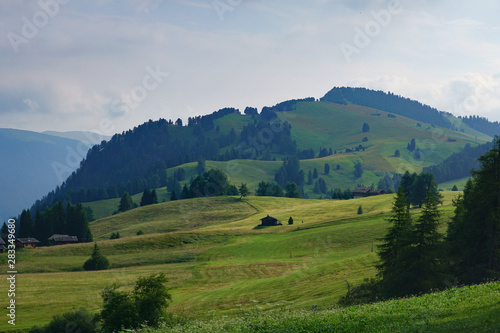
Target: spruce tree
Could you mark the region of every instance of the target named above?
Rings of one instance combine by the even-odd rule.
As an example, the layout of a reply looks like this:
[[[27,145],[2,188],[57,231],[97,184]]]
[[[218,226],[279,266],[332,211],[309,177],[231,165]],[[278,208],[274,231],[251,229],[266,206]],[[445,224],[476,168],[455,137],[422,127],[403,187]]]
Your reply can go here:
[[[412,248],[412,258],[409,269],[411,280],[407,281],[409,292],[413,294],[421,292],[426,292],[432,289],[440,286],[440,279],[441,269],[439,260],[441,256],[440,251],[442,247],[441,241],[442,235],[438,232],[441,216],[438,206],[440,203],[440,197],[433,192],[429,191],[426,199],[424,208],[421,215],[415,223],[412,238],[413,247]]]
[[[174,201],[178,200],[176,193],[176,191],[173,191],[170,198],[170,201]]]
[[[95,243],[93,252],[90,259],[89,259],[85,262],[83,266],[84,270],[88,271],[101,270],[105,270],[109,268],[109,262],[107,258],[103,255],[101,254],[99,249],[97,245],[97,243]]]
[[[325,163],[324,167],[324,171],[325,175],[328,175],[330,171],[330,167],[328,163]]]
[[[19,232],[17,236],[19,238],[33,237],[34,233],[33,224],[33,220],[31,215],[30,210],[23,210],[20,217],[20,221]]]
[[[412,221],[405,194],[400,186],[392,210],[391,215],[388,221],[392,224],[387,233],[381,240],[383,243],[378,246],[378,252],[381,262],[377,267],[378,275],[381,279],[381,289],[384,297],[402,296],[407,293],[406,284],[410,277],[408,271],[409,263],[411,259],[410,255],[411,251],[411,243]]]
[[[466,283],[479,283],[486,279],[500,276],[500,170],[500,142],[497,136],[493,149],[478,159],[482,168],[472,172],[472,179],[467,182],[464,191],[464,195],[455,201],[455,214],[448,228],[448,233],[447,237],[448,245],[452,252],[451,258],[452,266],[456,267],[456,273],[460,281]]]
[[[151,204],[158,204],[158,200],[156,191],[154,188],[151,192]]]
[[[152,204],[152,194],[150,190],[149,189],[145,189],[141,198],[140,205],[141,207],[144,206]]]
[[[118,211],[119,212],[124,212],[129,210],[133,208],[134,206],[134,204],[131,197],[128,192],[125,192],[122,196],[119,204]]]

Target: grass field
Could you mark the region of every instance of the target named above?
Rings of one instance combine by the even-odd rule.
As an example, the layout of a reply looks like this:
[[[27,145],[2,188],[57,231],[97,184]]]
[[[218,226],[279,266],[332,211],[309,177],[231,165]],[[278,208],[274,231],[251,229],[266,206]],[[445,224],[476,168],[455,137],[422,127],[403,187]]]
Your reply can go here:
[[[171,329],[146,329],[139,332],[147,333],[182,332],[196,333],[237,332],[271,332],[275,333],[312,332],[451,332],[498,332],[500,328],[500,282],[479,285],[452,289],[442,292],[360,306],[354,306],[346,308],[309,311],[290,310],[290,305],[284,301],[279,308],[272,311],[267,311],[267,304],[256,303],[253,311],[242,311],[239,316],[218,318],[207,321],[200,321],[190,322],[186,325],[180,325]]]
[[[242,310],[253,309],[258,303],[271,312],[282,308],[285,303],[290,310],[310,309],[313,304],[323,308],[332,307],[347,290],[345,279],[352,284],[375,275],[374,265],[378,259],[374,251],[378,238],[384,234],[388,225],[386,221],[393,199],[393,194],[375,197],[346,201],[251,197],[240,200],[236,197],[223,197],[170,202],[140,208],[93,222],[91,228],[103,254],[110,260],[111,270],[97,272],[84,272],[81,267],[91,253],[93,244],[68,245],[19,251],[17,255],[17,278],[18,330],[49,322],[53,315],[82,308],[97,312],[101,304],[99,293],[107,285],[118,283],[125,289],[131,289],[137,277],[159,272],[165,272],[172,290],[173,302],[170,308],[174,313],[187,313],[196,318],[205,319],[214,316],[239,314]],[[275,216],[284,222],[284,226],[257,228],[260,219],[268,214]],[[444,192],[445,198],[442,231],[452,211],[451,201],[457,192]],[[118,230],[124,238],[109,240],[109,233]],[[363,206],[364,215],[356,215],[359,204]],[[285,223],[291,215],[296,222],[290,226]],[[7,288],[6,279],[1,277],[0,288]],[[146,235],[135,236],[137,229],[145,230]],[[0,332],[10,328],[0,321]],[[1,262],[5,265],[6,258],[2,255]],[[413,210],[412,214],[419,214],[419,210]]]

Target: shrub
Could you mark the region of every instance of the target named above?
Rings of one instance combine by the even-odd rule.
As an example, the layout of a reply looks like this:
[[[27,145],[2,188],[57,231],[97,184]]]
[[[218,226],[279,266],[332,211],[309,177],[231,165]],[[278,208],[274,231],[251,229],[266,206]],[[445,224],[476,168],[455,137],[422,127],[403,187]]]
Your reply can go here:
[[[168,281],[163,273],[153,274],[147,277],[142,277],[137,280],[134,290],[131,292],[118,291],[118,285],[113,285],[103,290],[101,294],[104,304],[101,312],[101,316],[104,332],[113,332],[125,328],[138,328],[141,324],[146,324],[153,327],[159,326],[161,319],[166,317],[165,309],[168,307],[171,296],[165,284]]]
[[[135,235],[144,235],[144,232],[141,230],[137,231],[137,234]]]
[[[90,333],[94,333],[99,331],[96,315],[92,314],[85,310],[80,310],[75,312],[70,312],[59,315],[54,316],[51,322],[47,325],[43,327],[36,326],[29,330],[29,333],[52,333],[69,332]]]

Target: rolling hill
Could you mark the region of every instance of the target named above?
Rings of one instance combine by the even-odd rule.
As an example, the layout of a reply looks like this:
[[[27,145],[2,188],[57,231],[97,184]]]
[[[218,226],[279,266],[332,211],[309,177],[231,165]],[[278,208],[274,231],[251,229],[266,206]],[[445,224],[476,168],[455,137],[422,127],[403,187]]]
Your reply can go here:
[[[81,272],[83,263],[90,255],[93,244],[66,245],[17,251],[17,268],[23,274],[16,301],[23,310],[20,314],[18,329],[48,322],[52,315],[83,307],[96,312],[101,305],[99,293],[107,284],[118,283],[129,289],[137,277],[155,272],[164,272],[169,279],[173,297],[172,312],[187,313],[196,318],[205,318],[215,315],[239,313],[243,309],[251,309],[257,304],[264,304],[266,310],[277,310],[285,303],[292,309],[310,309],[312,305],[331,307],[347,290],[345,280],[355,284],[364,278],[374,276],[377,257],[373,249],[388,227],[387,217],[392,205],[393,194],[350,201],[296,199],[264,197],[249,197],[240,201],[238,197],[201,198],[162,203],[139,208],[92,222],[91,228],[101,250],[111,262],[111,270],[96,272]],[[274,216],[285,222],[283,226],[258,228],[259,219],[268,214]],[[451,202],[457,192],[445,192],[443,224],[454,211]],[[120,231],[121,239],[109,240],[110,233]],[[364,215],[355,214],[359,205],[363,205]],[[285,225],[291,215],[296,222],[292,225]],[[146,235],[136,236],[138,230],[143,230]],[[416,209],[411,212],[417,215],[421,212]]]
[[[438,164],[452,154],[463,150],[466,144],[475,145],[491,141],[491,137],[470,128],[462,122],[458,131],[421,122],[385,111],[357,105],[308,100],[295,102],[285,111],[274,112],[271,108],[259,115],[241,115],[238,110],[231,109],[200,118],[189,126],[179,126],[165,120],[151,121],[125,133],[115,135],[109,142],[93,147],[80,169],[57,190],[48,195],[48,204],[69,196],[73,202],[88,202],[120,197],[126,190],[132,194],[143,192],[144,188],[164,188],[175,169],[182,168],[188,173],[184,183],[197,174],[194,169],[199,158],[206,158],[208,168],[219,168],[227,174],[233,184],[248,183],[252,194],[255,190],[259,181],[273,181],[284,157],[292,155],[302,156],[300,166],[306,176],[316,168],[330,190],[334,188],[353,188],[359,185],[377,186],[383,176],[407,171],[421,172],[423,168]],[[311,198],[325,197],[325,193],[314,193],[315,179],[312,184],[304,184],[304,196]],[[354,177],[354,167],[357,162],[363,165],[364,172],[361,178]],[[408,143],[415,138],[417,152],[407,150]],[[323,173],[325,163],[329,164],[331,172],[327,175]],[[363,123],[369,124],[369,132],[362,132]],[[333,153],[320,155],[322,149]],[[396,151],[400,151],[400,157],[395,156]]]

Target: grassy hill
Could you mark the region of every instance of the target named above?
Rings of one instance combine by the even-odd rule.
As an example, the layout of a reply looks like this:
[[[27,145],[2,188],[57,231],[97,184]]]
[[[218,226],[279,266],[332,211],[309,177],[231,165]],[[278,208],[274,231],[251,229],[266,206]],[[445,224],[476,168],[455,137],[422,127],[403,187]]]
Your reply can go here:
[[[400,116],[393,118],[388,117],[389,113],[366,107],[351,105],[343,105],[326,102],[299,102],[295,111],[277,113],[282,121],[288,121],[292,126],[292,137],[297,143],[299,149],[314,148],[317,156],[320,147],[332,148],[337,154],[320,158],[301,160],[300,166],[306,175],[316,168],[320,177],[324,179],[328,189],[336,188],[353,189],[359,184],[377,186],[380,179],[387,173],[421,172],[422,168],[439,163],[452,154],[461,151],[468,142],[473,146],[493,139],[472,129],[465,124],[459,125],[463,132],[443,129]],[[207,169],[218,168],[226,173],[231,183],[237,185],[247,183],[250,193],[254,194],[260,181],[273,181],[276,172],[282,164],[280,155],[275,154],[276,161],[267,161],[242,159],[227,161],[206,161]],[[252,117],[236,114],[231,114],[214,121],[214,125],[227,132],[233,127],[238,133],[250,121]],[[107,217],[118,208],[119,198],[85,204],[92,208],[97,218]],[[196,163],[192,162],[165,170],[168,178],[180,167],[186,171],[186,180],[180,184],[188,183],[191,178],[197,176]],[[421,152],[421,158],[417,159],[406,147],[412,138],[416,138],[416,146]],[[308,198],[318,199],[326,195],[313,193],[314,184],[304,186],[304,192]],[[354,178],[354,165],[359,162],[363,164],[364,172],[361,178]],[[157,189],[160,201],[169,199],[170,195],[164,187]],[[345,149],[355,147],[361,144],[365,147],[365,151],[346,153]],[[370,125],[370,131],[366,133],[361,132],[364,121]],[[324,174],[324,163],[331,165],[329,175]],[[140,202],[141,193],[134,196],[135,203]],[[394,157],[395,150],[401,151],[401,157]],[[368,138],[367,142],[362,141],[364,137]]]
[[[254,311],[244,312],[238,317],[226,317],[213,319],[208,321],[196,321],[171,329],[143,330],[150,333],[175,332],[251,332],[273,332],[277,333],[302,332],[453,332],[497,332],[500,324],[498,316],[500,309],[500,282],[456,288],[442,292],[360,306],[354,306],[346,308],[311,311],[290,310],[286,301],[278,311],[265,311],[266,304],[256,303]]]
[[[102,253],[107,256],[111,264],[111,270],[96,272],[83,272],[82,265],[91,255],[93,244],[81,244],[21,250],[17,253],[18,285],[17,303],[19,307],[17,329],[24,329],[36,324],[47,323],[53,315],[82,308],[97,312],[101,305],[99,293],[108,284],[119,283],[124,289],[131,289],[137,277],[162,271],[168,276],[173,295],[172,312],[188,314],[196,318],[209,318],[215,315],[233,315],[254,308],[258,304],[271,311],[276,311],[285,305],[292,310],[310,309],[313,304],[323,308],[332,307],[347,290],[345,279],[352,284],[375,274],[373,266],[378,260],[374,248],[389,225],[386,221],[393,199],[393,194],[375,197],[346,201],[251,197],[240,200],[236,197],[225,197],[184,200],[143,207],[93,222],[91,228]],[[260,219],[268,214],[276,217],[284,222],[284,226],[257,228]],[[444,192],[444,223],[452,213],[451,201],[458,192]],[[110,232],[119,231],[123,238],[109,241]],[[359,204],[363,206],[364,215],[356,215]],[[291,215],[296,222],[290,226],[285,223]],[[147,234],[140,236],[135,234],[140,228]],[[0,323],[0,331],[6,331],[5,323]],[[6,288],[6,279],[2,278],[2,286]],[[412,214],[419,214],[419,210],[412,210]],[[7,259],[1,256],[1,264]]]

